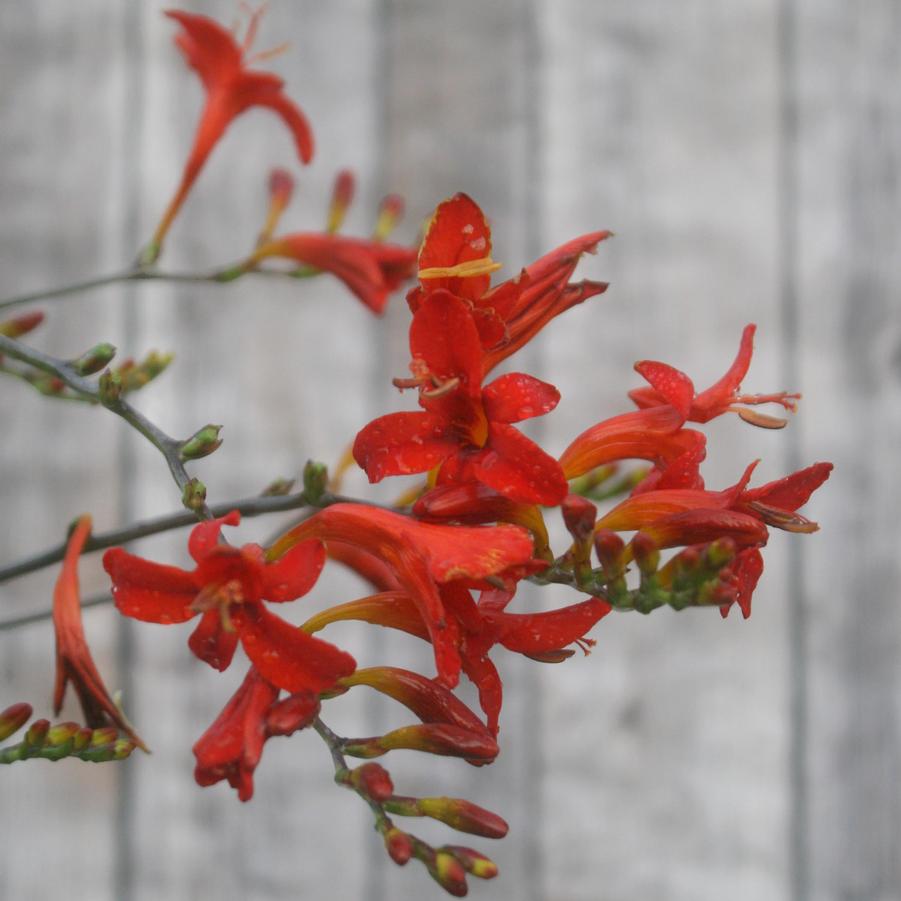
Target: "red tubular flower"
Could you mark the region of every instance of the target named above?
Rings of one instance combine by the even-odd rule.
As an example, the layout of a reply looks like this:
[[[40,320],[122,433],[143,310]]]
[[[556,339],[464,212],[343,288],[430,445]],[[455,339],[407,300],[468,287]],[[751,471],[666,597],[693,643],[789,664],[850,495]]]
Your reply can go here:
[[[68,543],[60,575],[54,590],[53,619],[56,641],[56,674],[53,701],[55,715],[61,711],[67,685],[71,681],[85,715],[86,724],[93,728],[115,725],[133,744],[145,751],[149,750],[111,698],[95,665],[86,641],[83,628],[77,568],[78,558],[91,531],[92,521],[90,516],[84,515],[77,522]]]
[[[650,383],[650,387],[633,390],[628,394],[640,408],[653,407],[664,403],[671,404],[688,420],[703,423],[727,412],[734,412],[747,422],[765,428],[783,428],[787,422],[783,419],[768,416],[738,405],[757,405],[765,403],[777,403],[793,413],[800,395],[784,392],[762,395],[739,395],[740,385],[749,368],[753,350],[753,338],[757,327],[753,323],[744,328],[738,353],[732,365],[722,378],[705,391],[695,394],[693,383],[686,374],[666,364],[654,361],[639,361],[634,368]]]
[[[202,618],[188,642],[195,655],[220,671],[229,666],[239,639],[246,653],[266,680],[291,692],[306,690],[318,693],[331,687],[337,679],[352,672],[356,664],[351,656],[331,645],[313,638],[266,610],[262,601],[287,602],[303,596],[315,585],[326,554],[319,540],[298,543],[276,563],[266,563],[262,548],[252,543],[239,548],[218,543],[222,524],[237,525],[241,516],[235,511],[224,517],[199,524],[191,533],[188,549],[198,566],[192,572],[147,561],[116,547],[104,554],[104,566],[112,579],[114,600],[121,613],[143,621],[169,624],[187,621],[200,613]]]
[[[225,779],[237,790],[240,801],[249,801],[253,793],[253,773],[261,758],[264,742],[273,735],[288,735],[310,724],[319,712],[319,698],[311,692],[302,692],[278,702],[279,689],[265,680],[255,668],[251,666],[242,684],[214,722],[194,745],[193,751],[196,758],[195,779],[198,784],[205,787]]]
[[[175,39],[189,66],[198,73],[206,92],[206,101],[196,132],[195,139],[178,188],[157,228],[147,255],[147,262],[153,262],[159,253],[168,230],[212,150],[232,121],[248,109],[257,106],[269,108],[281,117],[293,137],[298,156],[302,162],[309,163],[313,154],[313,137],[308,121],[297,105],[284,94],[282,79],[273,74],[249,69],[245,56],[254,38],[260,12],[253,15],[243,46],[238,44],[230,33],[210,18],[177,10],[169,10],[165,14],[178,22],[182,29]]]
[[[828,479],[833,468],[832,463],[820,462],[792,474],[754,489],[743,491],[736,504],[737,509],[744,510],[763,519],[768,525],[788,531],[806,533],[818,530],[817,524],[796,513],[797,509],[807,503],[812,493]]]
[[[419,386],[422,412],[388,414],[371,422],[356,436],[353,455],[373,483],[387,476],[424,472],[442,464],[439,481],[458,483],[476,481],[517,502],[557,505],[567,493],[566,481],[557,462],[511,424],[552,411],[560,397],[555,387],[522,373],[505,374],[482,389],[482,349],[478,331],[466,302],[441,288],[424,298],[414,316],[410,331],[413,379],[398,381],[400,387]]]
[[[392,569],[399,589],[413,598],[434,648],[438,676],[451,687],[458,682],[460,659],[451,620],[446,615],[437,584],[455,581],[477,584],[490,576],[520,575],[532,560],[532,542],[526,530],[512,525],[485,527],[446,526],[419,522],[392,512],[359,504],[336,504],[320,511],[278,539],[267,554],[271,561],[291,552],[298,543],[313,539],[355,546],[378,558]]]
[[[669,403],[609,418],[591,427],[576,438],[561,455],[560,462],[567,479],[575,478],[607,463],[629,459],[649,460],[662,469],[668,467],[678,459],[686,455],[698,465],[704,458],[706,439],[700,431],[681,428],[686,417]]]
[[[244,266],[249,267],[268,257],[283,257],[331,273],[344,282],[354,294],[376,313],[383,312],[389,295],[415,273],[416,250],[379,241],[345,237],[337,234],[311,232],[291,234],[271,240],[259,247]]]
[[[413,290],[408,297],[414,313],[428,293],[444,289],[469,302],[484,349],[483,374],[488,372],[526,343],[553,318],[573,306],[607,289],[607,283],[584,281],[575,285],[568,282],[582,254],[593,252],[599,242],[610,236],[608,231],[594,232],[575,239],[551,252],[521,271],[519,275],[490,289],[490,273],[501,266],[491,259],[491,231],[483,212],[471,198],[460,193],[439,204],[431,220],[420,251],[419,263],[421,287]]]

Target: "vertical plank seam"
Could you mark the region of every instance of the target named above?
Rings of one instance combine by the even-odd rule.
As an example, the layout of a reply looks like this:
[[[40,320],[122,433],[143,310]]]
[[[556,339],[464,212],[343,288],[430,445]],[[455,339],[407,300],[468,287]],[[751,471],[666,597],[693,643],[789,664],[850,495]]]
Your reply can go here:
[[[799,238],[799,140],[798,13],[796,0],[779,0],[778,15],[779,114],[778,147],[778,241],[779,301],[781,325],[781,367],[785,385],[800,387],[800,322],[798,272]],[[789,794],[788,838],[790,891],[793,901],[810,901],[810,886],[808,828],[808,780],[807,767],[809,698],[808,679],[809,658],[807,637],[808,619],[805,607],[806,593],[803,551],[800,542],[792,542],[787,555],[788,627],[787,631],[788,677],[790,681],[788,770]],[[785,455],[788,472],[796,470],[800,464],[800,438],[797,429],[789,429]]]
[[[141,155],[144,96],[144,49],[141,37],[140,0],[133,0],[126,5],[123,23],[124,88],[121,121],[124,132],[122,144],[123,164],[120,174],[122,181],[122,228],[120,246],[131,252],[138,247],[141,204]],[[118,771],[118,788],[115,812],[113,895],[115,901],[131,901],[135,896],[135,853],[133,824],[136,813],[134,764],[121,766]],[[120,429],[117,445],[118,516],[122,523],[131,521],[136,512],[136,495],[133,476],[135,469],[135,436],[125,429]],[[136,646],[131,620],[120,618],[117,631],[116,665],[119,683],[127,703],[134,704],[136,683],[132,677]],[[122,333],[125,346],[132,348],[138,339],[139,326],[135,303],[135,287],[126,284],[122,290]]]

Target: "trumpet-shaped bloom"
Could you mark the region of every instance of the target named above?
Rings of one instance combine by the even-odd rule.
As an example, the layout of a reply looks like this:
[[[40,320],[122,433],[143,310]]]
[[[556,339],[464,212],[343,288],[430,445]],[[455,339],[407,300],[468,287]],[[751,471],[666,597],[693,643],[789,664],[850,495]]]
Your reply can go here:
[[[208,17],[171,9],[165,14],[179,23],[181,30],[175,39],[189,66],[196,71],[202,82],[206,93],[206,100],[196,131],[194,143],[185,166],[179,186],[156,230],[150,249],[150,262],[158,254],[168,230],[212,150],[232,121],[248,109],[257,106],[270,109],[281,118],[291,134],[300,160],[307,164],[313,156],[313,137],[308,121],[296,104],[283,93],[283,80],[274,74],[249,69],[246,56],[255,35],[259,13],[252,18],[244,44],[239,45],[230,32]]]
[[[510,525],[483,527],[451,526],[423,523],[389,511],[360,504],[336,504],[320,511],[279,538],[268,552],[270,559],[277,559],[301,542],[318,539],[330,545],[334,542],[355,547],[385,564],[392,570],[396,587],[413,599],[434,650],[439,677],[452,688],[457,682],[461,665],[454,621],[447,615],[438,585],[459,580],[465,584],[483,584],[486,578],[493,576],[515,580],[536,568],[546,568],[546,562],[532,562],[532,541],[525,529]]]
[[[739,394],[740,386],[749,368],[753,351],[753,342],[756,326],[750,323],[743,331],[738,354],[727,372],[713,386],[699,393],[695,393],[693,382],[686,374],[664,363],[653,361],[639,361],[634,368],[649,382],[650,387],[633,390],[628,394],[640,408],[654,407],[664,403],[671,404],[687,420],[704,423],[726,412],[734,412],[747,422],[765,428],[783,428],[787,422],[783,419],[769,416],[750,409],[746,405],[754,406],[766,403],[777,403],[793,413],[800,395],[785,392],[751,395]]]
[[[198,615],[202,616],[188,643],[195,655],[220,671],[228,667],[239,642],[264,679],[288,691],[324,691],[356,667],[352,657],[334,646],[307,635],[267,610],[262,601],[287,602],[305,595],[316,583],[326,555],[320,541],[300,542],[275,563],[267,563],[262,548],[252,543],[239,548],[219,543],[222,524],[237,525],[241,518],[235,510],[225,517],[199,524],[191,533],[188,549],[198,566],[192,571],[150,562],[118,548],[106,552],[103,563],[113,582],[112,591],[117,608],[124,614],[143,621],[168,624],[184,622]]]
[[[354,457],[373,483],[387,476],[425,472],[441,464],[440,482],[478,482],[488,486],[512,501],[557,505],[567,493],[566,481],[558,463],[511,424],[552,411],[560,397],[555,387],[523,373],[510,373],[482,388],[482,349],[478,331],[466,302],[442,288],[425,297],[414,316],[410,331],[413,379],[398,382],[403,387],[419,386],[419,400],[424,412],[388,414],[371,422],[358,434],[353,447]]]
[[[82,620],[77,566],[79,556],[90,534],[92,523],[91,517],[86,515],[78,520],[68,542],[60,575],[54,590],[53,619],[56,641],[56,674],[53,701],[55,715],[60,713],[67,685],[71,682],[78,696],[88,726],[94,728],[114,725],[137,746],[146,751],[146,747],[110,696],[96,667],[85,639]]]
[[[255,668],[251,667],[240,687],[214,722],[194,745],[193,750],[196,758],[195,779],[200,786],[208,786],[225,779],[237,790],[240,801],[249,801],[253,793],[253,774],[261,758],[265,741],[274,735],[288,735],[310,724],[317,714],[320,706],[318,696],[311,692],[299,692],[279,701],[279,689],[264,679]]]
[[[416,250],[375,240],[363,240],[325,232],[291,234],[271,240],[259,246],[248,262],[254,264],[267,257],[289,258],[295,261],[335,275],[361,300],[377,314],[383,311],[389,295],[415,273]]]

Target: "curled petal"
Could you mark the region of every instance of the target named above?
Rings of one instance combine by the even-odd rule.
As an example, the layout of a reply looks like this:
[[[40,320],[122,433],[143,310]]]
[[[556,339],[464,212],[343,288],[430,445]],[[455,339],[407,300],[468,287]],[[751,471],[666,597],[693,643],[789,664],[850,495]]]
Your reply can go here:
[[[612,609],[608,603],[595,597],[583,602],[547,612],[528,614],[501,613],[497,614],[486,613],[485,618],[497,626],[499,633],[499,641],[509,650],[527,654],[537,654],[562,649],[581,638],[602,618]]]
[[[188,550],[191,556],[197,563],[201,563],[219,544],[222,525],[236,526],[240,524],[240,512],[235,510],[222,517],[205,521],[194,527],[190,534],[188,542]]]
[[[760,502],[772,507],[790,511],[794,511],[806,504],[813,492],[821,486],[829,477],[833,468],[832,463],[820,462],[780,479],[744,492],[741,496],[742,503]]]
[[[300,543],[288,551],[284,556],[262,568],[263,596],[266,600],[277,602],[292,601],[308,593],[316,583],[324,565],[326,555],[324,546],[319,540]]]
[[[326,609],[307,620],[302,627],[307,633],[311,634],[334,622],[343,621],[361,621],[392,628],[411,634],[424,640],[428,640],[429,636],[416,603],[408,594],[398,591],[389,591],[365,597]]]
[[[694,387],[690,378],[683,372],[667,364],[653,361],[641,361],[635,364],[635,370],[646,379],[661,398],[676,409],[684,420],[688,418],[694,396]]]
[[[727,372],[712,386],[695,396],[692,406],[692,420],[700,422],[706,422],[723,412],[731,403],[749,368],[753,352],[753,340],[757,325],[749,324],[744,328],[736,357]]]

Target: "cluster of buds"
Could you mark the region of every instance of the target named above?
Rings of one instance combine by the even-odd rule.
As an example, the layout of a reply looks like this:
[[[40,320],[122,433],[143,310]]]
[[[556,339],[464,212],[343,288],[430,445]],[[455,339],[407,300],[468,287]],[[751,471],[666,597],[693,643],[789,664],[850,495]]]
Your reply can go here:
[[[123,760],[130,756],[137,746],[132,740],[120,737],[119,731],[113,727],[92,728],[73,722],[64,722],[53,724],[47,719],[38,719],[31,723],[20,742],[0,748],[0,763],[6,764],[35,758],[56,761],[66,758],[74,758],[88,762],[105,762]],[[17,703],[0,712],[0,741],[4,741],[22,729],[31,717],[33,708],[25,703]]]

